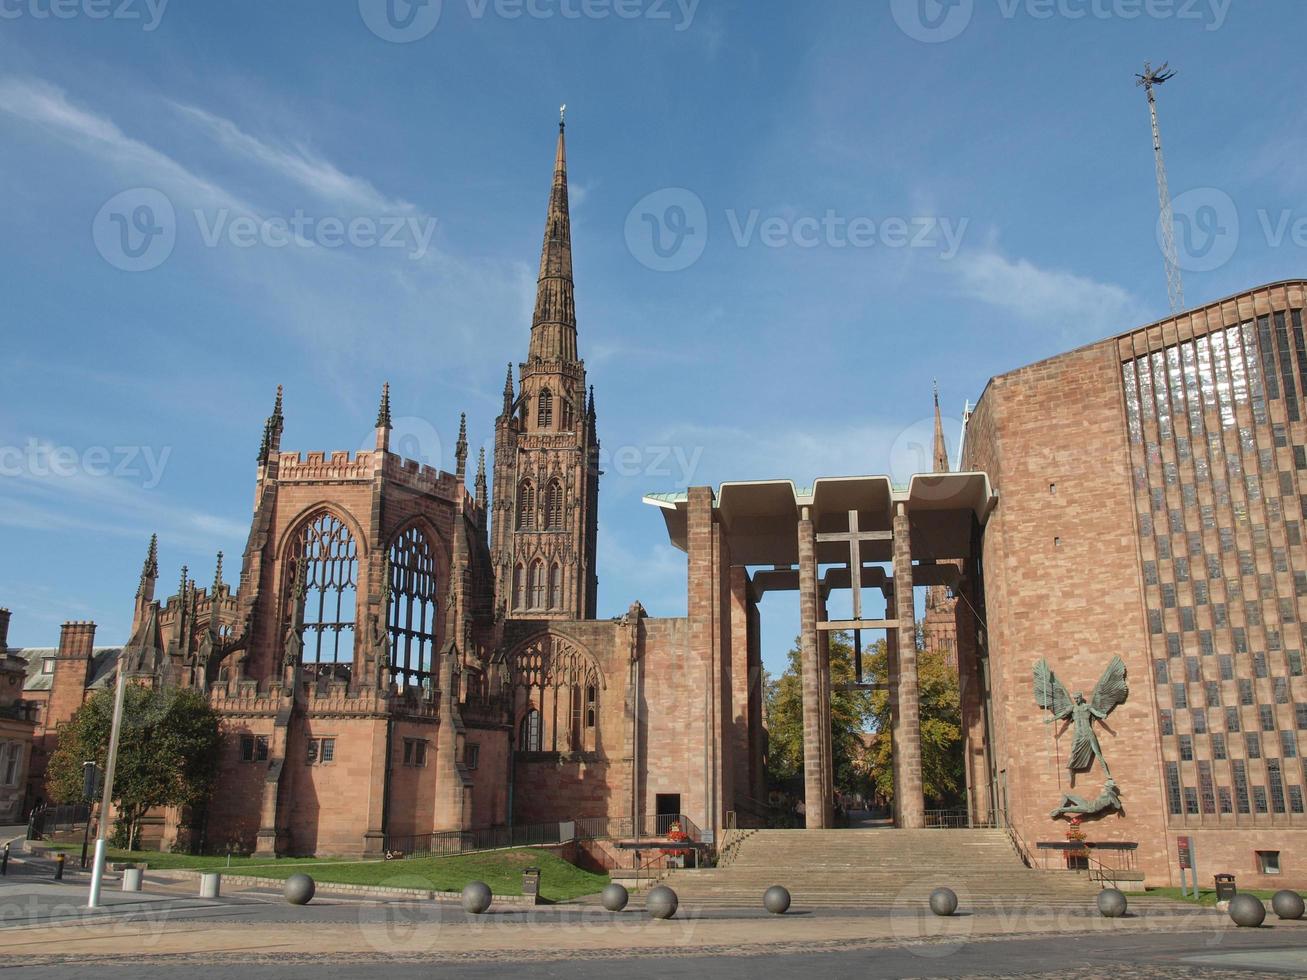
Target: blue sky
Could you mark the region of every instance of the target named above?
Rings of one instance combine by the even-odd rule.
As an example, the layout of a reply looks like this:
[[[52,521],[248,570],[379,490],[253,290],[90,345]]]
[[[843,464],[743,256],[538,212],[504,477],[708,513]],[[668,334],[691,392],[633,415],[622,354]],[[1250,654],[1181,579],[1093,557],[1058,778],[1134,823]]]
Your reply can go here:
[[[507,362],[525,354],[559,103],[567,102],[580,346],[596,388],[607,473],[601,489],[600,615],[617,615],[638,597],[655,616],[684,614],[684,564],[641,494],[733,479],[911,471],[929,424],[931,378],[953,418],[994,374],[1163,316],[1167,308],[1146,104],[1132,77],[1147,58],[1181,70],[1160,93],[1190,304],[1305,272],[1303,5],[1212,0],[899,0],[805,4],[719,0],[452,0],[411,8],[401,0],[200,3],[183,0],[5,0],[0,5],[0,254],[4,362],[0,434],[0,603],[13,609],[12,644],[53,645],[64,619],[96,619],[101,643],[123,642],[148,534],[159,531],[163,582],[171,589],[183,562],[206,585],[219,548],[237,569],[251,513],[255,450],[277,383],[286,385],[286,449],[365,448],[382,380],[390,380],[399,443],[450,470],[459,411],[467,411],[472,446],[489,443]],[[793,633],[791,599],[767,600],[767,658],[777,665]]]

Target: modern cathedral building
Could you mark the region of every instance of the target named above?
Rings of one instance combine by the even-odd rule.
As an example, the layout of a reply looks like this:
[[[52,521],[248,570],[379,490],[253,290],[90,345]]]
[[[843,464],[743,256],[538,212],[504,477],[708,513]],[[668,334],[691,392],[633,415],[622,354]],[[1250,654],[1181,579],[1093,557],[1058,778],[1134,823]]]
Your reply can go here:
[[[1078,819],[1099,854],[1129,854],[1151,884],[1174,883],[1180,837],[1190,838],[1205,870],[1239,873],[1241,884],[1306,883],[1307,697],[1301,620],[1307,591],[1307,356],[1303,281],[1268,286],[992,379],[967,421],[959,472],[951,472],[938,425],[932,469],[899,485],[884,475],[736,483],[649,496],[688,563],[686,617],[654,619],[635,601],[619,619],[597,619],[598,420],[577,341],[564,136],[560,128],[527,358],[506,379],[490,471],[481,457],[468,490],[468,442],[461,431],[452,474],[422,467],[391,452],[389,393],[383,388],[372,452],[285,451],[281,391],[258,448],[252,524],[236,582],[226,581],[221,561],[205,589],[183,567],[175,594],[157,600],[158,553],[152,542],[137,587],[132,635],[124,647],[95,647],[93,623],[66,623],[57,649],[8,649],[27,666],[21,715],[38,712],[30,764],[10,749],[29,804],[50,797],[41,781],[61,723],[119,671],[144,684],[202,686],[220,715],[226,736],[217,791],[205,813],[165,815],[155,831],[163,841],[282,854],[379,854],[421,834],[542,822],[680,814],[710,844],[721,829],[759,818],[768,794],[758,600],[770,590],[798,592],[805,720],[805,819],[810,829],[833,826],[829,635],[850,632],[862,648],[884,637],[889,651],[897,826],[935,825],[922,793],[917,609],[926,609],[922,642],[957,663],[963,700],[969,823],[1007,828],[1018,852],[1037,862],[1040,843],[1065,842],[1067,820]]]

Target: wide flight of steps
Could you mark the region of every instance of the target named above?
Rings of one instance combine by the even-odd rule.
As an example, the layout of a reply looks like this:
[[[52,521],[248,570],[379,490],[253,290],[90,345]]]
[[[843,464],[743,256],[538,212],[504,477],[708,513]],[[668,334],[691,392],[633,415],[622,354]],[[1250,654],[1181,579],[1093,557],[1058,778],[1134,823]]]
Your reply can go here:
[[[958,893],[961,905],[972,909],[1037,905],[1049,909],[1092,909],[1099,886],[1083,875],[1057,871],[1031,870],[1022,863],[1002,830],[765,830],[735,832],[746,835],[728,865],[719,868],[671,870],[662,882],[674,888],[684,908],[757,907],[766,888],[779,883],[791,890],[794,908],[834,907],[891,909],[920,905],[935,887],[948,886]]]

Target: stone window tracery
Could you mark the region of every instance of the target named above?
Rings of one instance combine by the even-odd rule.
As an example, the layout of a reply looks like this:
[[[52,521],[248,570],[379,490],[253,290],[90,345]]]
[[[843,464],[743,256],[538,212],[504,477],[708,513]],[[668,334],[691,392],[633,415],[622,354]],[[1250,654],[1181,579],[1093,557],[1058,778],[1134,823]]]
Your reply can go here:
[[[553,532],[564,530],[564,494],[561,482],[555,478],[548,483],[545,496],[545,530]]]
[[[357,582],[357,545],[344,522],[332,512],[322,511],[304,524],[295,543],[288,577],[294,591],[296,576],[302,576],[304,593],[301,600],[303,617],[301,662],[306,665],[319,665],[319,673],[326,674],[336,665],[353,665],[356,618]]]
[[[517,530],[534,530],[536,525],[536,497],[534,485],[528,480],[524,480],[519,486],[517,501]]]
[[[411,525],[393,542],[389,556],[391,597],[389,631],[390,649],[389,656],[392,675],[399,687],[415,686],[425,688],[432,687],[437,640],[437,592],[436,555],[426,536],[417,525]]]
[[[551,428],[553,420],[553,395],[550,389],[546,387],[541,392],[538,398],[537,413],[538,428]]]

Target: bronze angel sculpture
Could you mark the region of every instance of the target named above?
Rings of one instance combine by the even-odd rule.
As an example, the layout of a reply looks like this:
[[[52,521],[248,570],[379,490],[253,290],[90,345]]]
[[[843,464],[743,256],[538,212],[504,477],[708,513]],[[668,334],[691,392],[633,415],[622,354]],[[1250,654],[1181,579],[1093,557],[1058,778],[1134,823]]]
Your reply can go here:
[[[1094,721],[1103,722],[1113,710],[1127,699],[1126,664],[1117,656],[1112,660],[1087,701],[1082,693],[1069,694],[1043,658],[1034,665],[1035,699],[1039,707],[1051,711],[1051,717],[1045,720],[1045,725],[1069,719],[1073,727],[1073,744],[1067,767],[1073,783],[1075,774],[1092,768],[1093,760],[1097,759],[1109,781],[1111,775],[1094,728]]]

